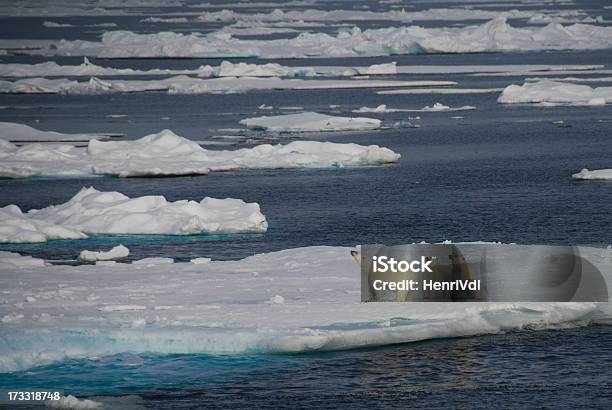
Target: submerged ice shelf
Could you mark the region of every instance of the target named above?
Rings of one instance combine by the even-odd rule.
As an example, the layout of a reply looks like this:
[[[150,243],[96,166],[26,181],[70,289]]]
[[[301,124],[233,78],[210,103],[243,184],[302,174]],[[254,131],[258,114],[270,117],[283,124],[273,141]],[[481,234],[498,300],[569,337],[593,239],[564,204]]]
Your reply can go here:
[[[17,371],[70,358],[97,357],[127,352],[190,353],[310,352],[348,349],[410,342],[434,338],[468,336],[532,327],[545,328],[610,319],[612,312],[607,304],[585,303],[360,303],[360,269],[349,253],[350,247],[310,247],[256,255],[237,261],[207,261],[203,263],[159,263],[64,266],[43,265],[42,261],[9,253],[0,253],[0,287],[6,292],[0,305],[0,372]],[[608,259],[597,249],[593,257],[604,264]]]
[[[310,141],[296,141],[283,145],[262,144],[254,147],[235,150],[206,150],[195,142],[179,136],[168,130],[129,141],[105,141],[91,140],[86,149],[68,145],[49,145],[35,144],[19,147],[0,139],[0,178],[22,178],[34,176],[66,176],[111,175],[123,177],[156,176],[205,175],[212,171],[249,169],[316,168],[375,165],[395,162],[400,159],[400,155],[387,148],[375,145],[363,146],[357,144]]]
[[[101,192],[93,188],[84,188],[66,203],[24,213],[15,205],[10,205],[0,209],[0,243],[14,243],[43,242],[53,239],[75,239],[86,238],[88,234],[168,234],[175,235],[198,234],[258,233],[267,231],[267,222],[257,203],[247,203],[238,199],[218,199],[206,197],[199,202],[186,200],[169,202],[162,196],[146,196],[130,198],[118,192]],[[84,258],[88,260],[103,259],[105,255],[101,254],[85,253]],[[113,255],[117,253],[123,255],[127,249],[115,249]]]

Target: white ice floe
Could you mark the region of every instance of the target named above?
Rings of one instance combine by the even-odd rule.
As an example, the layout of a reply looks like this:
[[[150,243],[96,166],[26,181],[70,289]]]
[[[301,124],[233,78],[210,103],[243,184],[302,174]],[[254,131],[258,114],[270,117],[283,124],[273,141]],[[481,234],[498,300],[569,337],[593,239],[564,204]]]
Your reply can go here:
[[[4,251],[0,251],[0,269],[19,269],[27,267],[36,267],[45,266],[44,260],[27,256],[20,255],[19,253],[8,252]]]
[[[24,124],[4,122],[0,122],[0,140],[15,142],[85,142],[94,139],[105,139],[109,137],[107,135],[95,133],[89,134],[68,134],[51,131],[41,131]]]
[[[285,145],[275,145],[265,144],[237,150],[207,150],[191,140],[178,136],[168,129],[159,133],[128,141],[103,141],[91,140],[87,148],[81,148],[70,145],[52,145],[32,144],[22,147],[17,147],[8,142],[0,140],[0,177],[11,178],[21,178],[40,175],[55,176],[115,175],[121,177],[154,176],[205,175],[212,171],[270,168],[274,169],[310,167],[314,168],[377,165],[399,161],[400,155],[384,147],[311,141],[295,141]]]
[[[540,103],[544,105],[586,105],[595,106],[608,104],[612,102],[612,87],[600,87],[594,88],[584,85],[544,80],[533,82],[527,82],[522,85],[513,84],[506,87],[498,98],[498,102],[507,104],[518,103]]]
[[[376,107],[362,107],[352,111],[358,113],[382,113],[405,112],[446,112],[472,110],[477,108],[472,106],[452,107],[442,104],[437,102],[432,106],[427,106],[423,108],[419,109],[392,108],[388,108],[386,104],[382,104]]]
[[[91,94],[126,93],[158,91],[163,91],[173,94],[192,94],[233,93],[272,89],[285,90],[349,89],[360,88],[426,87],[456,85],[451,81],[394,81],[372,80],[318,80],[286,79],[275,77],[260,78],[254,77],[225,77],[209,79],[196,78],[184,75],[180,75],[168,78],[151,80],[130,80],[100,79],[92,76],[88,81],[79,81],[62,78],[52,79],[35,77],[12,81],[0,80],[0,93],[23,94],[37,93],[50,94],[67,94],[72,95]]]
[[[31,210],[25,215],[28,219],[57,225],[80,231],[86,234],[169,234],[173,235],[202,234],[252,233],[267,231],[267,222],[257,203],[247,203],[238,199],[218,199],[207,197],[198,202],[186,200],[170,202],[162,196],[146,196],[131,198],[118,192],[101,192],[93,188],[84,188],[65,204],[51,206],[38,210]],[[124,251],[120,248],[117,252]]]
[[[129,352],[229,354],[235,353],[296,352],[329,351],[404,343],[436,338],[470,336],[530,328],[539,329],[565,327],[612,319],[610,304],[594,303],[360,303],[360,269],[349,253],[350,247],[310,247],[256,255],[237,261],[214,261],[204,264],[183,263],[143,265],[118,263],[104,266],[44,266],[13,269],[0,268],[0,287],[3,291],[0,316],[4,322],[0,328],[0,372],[11,372],[68,359],[98,357]],[[589,258],[604,272],[610,272],[610,259],[597,248]],[[34,302],[21,303],[29,296]]]
[[[259,64],[237,63],[232,63],[227,61],[223,61],[215,72],[215,75],[219,77],[311,77],[316,75],[315,69],[308,67],[291,67],[285,66],[275,63]]]
[[[612,169],[589,170],[585,168],[578,173],[573,174],[572,177],[579,180],[612,180]]]
[[[306,112],[302,113],[274,116],[264,116],[244,119],[239,122],[252,129],[260,129],[278,132],[312,132],[335,131],[350,131],[378,129],[381,125],[381,121],[377,119],[358,117],[341,117],[333,116],[312,112]]]
[[[93,188],[84,188],[66,203],[24,213],[15,204],[0,209],[0,242],[42,242],[53,239],[79,239],[86,238],[88,234],[169,234],[174,235],[205,234],[248,233],[266,232],[267,222],[257,203],[246,203],[238,199],[218,199],[206,197],[199,202],[186,200],[169,202],[162,196],[146,196],[130,198],[118,192],[100,192]],[[80,255],[86,260],[109,260],[126,254],[127,248],[117,247],[108,252],[85,252]]]
[[[120,244],[120,245],[114,247],[108,251],[94,251],[84,250],[80,252],[79,259],[85,261],[106,261],[118,259],[128,257],[130,252],[128,248]]]

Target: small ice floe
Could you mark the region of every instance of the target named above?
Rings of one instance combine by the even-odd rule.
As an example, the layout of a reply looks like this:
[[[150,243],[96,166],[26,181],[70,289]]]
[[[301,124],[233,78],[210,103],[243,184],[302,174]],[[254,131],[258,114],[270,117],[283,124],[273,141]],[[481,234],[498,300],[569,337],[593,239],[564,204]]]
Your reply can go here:
[[[266,116],[242,119],[240,123],[252,129],[261,129],[269,131],[282,132],[311,132],[334,131],[345,131],[368,130],[377,129],[381,127],[381,121],[377,119],[358,117],[338,117],[312,112],[303,112],[305,113],[274,116]]]
[[[212,171],[222,171],[246,169],[277,169],[310,167],[314,168],[373,165],[399,161],[400,155],[384,147],[311,141],[295,141],[285,145],[262,144],[254,147],[235,150],[206,150],[195,142],[179,136],[167,129],[159,133],[146,136],[136,140],[103,142],[91,140],[87,148],[79,148],[71,145],[49,146],[34,144],[27,147],[18,147],[9,142],[0,139],[0,177],[11,178],[24,178],[37,175],[53,176],[80,175],[114,175],[119,177],[205,175]],[[332,131],[340,123],[348,129],[371,129],[379,126],[381,121],[374,119],[355,119],[317,115],[312,125],[304,121],[301,125],[319,129],[327,126],[320,120],[330,118],[335,120],[328,126]],[[0,211],[13,212],[15,218],[21,218],[16,206],[11,209],[4,207]],[[285,121],[293,116],[280,116]],[[277,117],[261,117],[256,120],[273,118]]]
[[[285,299],[283,296],[279,295],[275,295],[269,299],[268,303],[273,304],[283,304],[285,303]]]
[[[120,245],[114,247],[108,251],[96,251],[82,250],[78,258],[83,261],[108,261],[128,257],[130,252],[128,248],[120,244]]]
[[[117,312],[134,311],[138,311],[147,310],[146,306],[140,305],[127,304],[123,305],[107,305],[103,306],[98,309],[99,310],[103,312]]]
[[[15,269],[24,268],[39,267],[46,266],[44,259],[34,258],[31,256],[25,256],[14,252],[0,251],[0,269]]]
[[[427,106],[423,108],[419,109],[393,108],[388,108],[384,103],[378,106],[373,108],[367,107],[362,107],[356,110],[353,110],[353,112],[360,113],[382,113],[405,112],[442,112],[457,111],[474,110],[477,108],[472,106],[452,107],[436,102],[433,106]]]
[[[612,180],[612,169],[589,170],[585,168],[579,172],[572,175],[573,178],[579,180]]]
[[[506,87],[498,98],[498,102],[506,104],[525,103],[539,103],[545,106],[566,105],[600,106],[612,103],[612,87],[599,87],[593,88],[587,85],[569,83],[546,80],[532,82],[527,82],[522,85],[513,84]]]
[[[130,198],[118,192],[101,192],[93,188],[84,188],[66,203],[37,210],[32,210],[25,214],[14,204],[0,209],[0,242],[44,242],[51,239],[83,239],[89,234],[166,234],[176,235],[199,234],[248,233],[266,232],[267,222],[257,203],[247,203],[238,199],[218,199],[207,197],[199,202],[186,200],[169,202],[162,196],[146,196]],[[127,247],[116,247],[108,253],[88,252],[82,255],[89,260],[126,254]]]
[[[200,257],[192,259],[191,258],[190,262],[197,265],[203,264],[207,264],[211,262],[213,260],[210,258],[203,257]]]

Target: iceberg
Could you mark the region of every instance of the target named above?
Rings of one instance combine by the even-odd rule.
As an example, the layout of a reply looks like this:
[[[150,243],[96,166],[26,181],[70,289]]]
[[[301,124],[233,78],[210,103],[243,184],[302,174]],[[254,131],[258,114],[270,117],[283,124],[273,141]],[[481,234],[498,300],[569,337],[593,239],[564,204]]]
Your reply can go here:
[[[358,117],[343,117],[333,116],[312,112],[305,112],[303,113],[273,116],[264,116],[244,119],[239,122],[251,129],[259,129],[277,132],[313,132],[336,131],[352,131],[377,129],[381,127],[381,121],[377,119]]]
[[[105,141],[91,140],[86,149],[69,145],[51,145],[35,144],[19,147],[0,139],[0,177],[11,178],[24,178],[34,176],[65,176],[112,175],[122,177],[157,176],[205,175],[212,171],[221,171],[247,169],[318,168],[375,165],[397,162],[401,156],[385,147],[313,141],[296,141],[283,145],[266,144],[235,150],[206,150],[195,142],[179,136],[167,129],[159,133],[128,141]]]
[[[476,26],[426,28],[418,26],[391,27],[362,30],[357,27],[347,30],[341,30],[337,35],[303,32],[296,37],[270,40],[238,39],[226,32],[215,32],[207,34],[163,32],[148,34],[140,34],[128,31],[110,31],[103,34],[101,42],[86,42],[81,40],[41,41],[27,43],[39,49],[28,50],[29,53],[50,55],[85,55],[109,58],[136,58],[155,57],[159,58],[238,57],[283,58],[383,56],[399,54],[434,53],[509,52],[546,50],[582,50],[605,49],[612,47],[612,27],[583,24],[562,25],[556,22],[545,26],[522,27],[518,28],[509,25],[506,17],[500,16],[488,22]]]
[[[124,258],[128,256],[130,252],[128,248],[120,244],[120,245],[114,247],[108,251],[94,251],[84,250],[80,252],[78,259],[84,261],[107,261]]]
[[[86,142],[92,139],[107,139],[109,135],[96,133],[94,134],[68,134],[51,131],[41,131],[24,124],[5,122],[0,122],[0,140],[15,142]]]
[[[169,202],[162,196],[146,196],[130,198],[118,192],[101,192],[91,187],[84,188],[66,203],[24,213],[14,204],[0,209],[0,242],[8,243],[23,242],[43,242],[53,239],[79,239],[86,238],[88,234],[128,234],[132,235],[151,234],[185,235],[194,234],[258,233],[267,231],[267,222],[257,203],[246,203],[238,199],[217,199],[206,197],[199,202],[186,200]],[[106,253],[94,253],[86,251],[82,256],[87,260],[110,260],[125,254],[128,248],[118,247]]]
[[[498,98],[498,102],[507,104],[520,103],[541,103],[547,105],[604,105],[612,102],[612,87],[600,87],[592,88],[591,86],[548,80],[543,80],[534,82],[527,82],[522,85],[513,84],[506,87]]]
[[[19,269],[3,268],[0,255],[0,285],[5,303],[0,305],[0,372],[10,372],[65,360],[117,354],[151,352],[171,354],[186,353],[218,354],[334,351],[412,342],[438,338],[482,335],[522,329],[543,329],[583,325],[611,319],[610,303],[360,303],[360,270],[350,254],[351,248],[316,246],[255,255],[235,261],[211,261],[207,263],[140,264],[118,263],[109,265],[65,266],[25,266]],[[592,259],[609,267],[610,259],[597,248]],[[133,295],[137,287],[139,296]],[[33,302],[22,303],[27,298]]]
[[[612,169],[589,170],[585,168],[578,173],[573,174],[572,177],[578,180],[612,180]]]

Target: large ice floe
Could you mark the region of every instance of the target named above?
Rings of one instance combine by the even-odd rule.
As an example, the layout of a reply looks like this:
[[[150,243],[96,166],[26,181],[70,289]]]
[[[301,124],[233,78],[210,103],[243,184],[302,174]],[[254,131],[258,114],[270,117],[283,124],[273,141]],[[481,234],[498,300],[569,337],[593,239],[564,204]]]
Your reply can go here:
[[[514,103],[540,103],[543,105],[585,105],[596,106],[612,103],[612,87],[601,87],[593,88],[589,86],[564,82],[560,82],[548,80],[543,80],[534,82],[527,82],[522,85],[517,85],[513,84],[506,87],[498,98],[498,102],[507,104]]]
[[[354,80],[319,80],[285,79],[277,77],[260,78],[256,77],[225,77],[209,79],[197,78],[183,75],[163,79],[135,80],[100,79],[92,76],[88,81],[80,81],[62,78],[51,79],[38,77],[21,79],[14,81],[0,80],[0,93],[23,94],[91,94],[128,93],[154,91],[163,91],[173,94],[192,94],[233,93],[272,89],[283,90],[350,89],[359,88],[425,87],[434,86],[449,86],[457,84],[451,81],[435,81],[431,80],[415,81]]]
[[[360,269],[345,247],[309,247],[256,255],[235,261],[212,261],[205,263],[128,264],[65,266],[34,265],[31,258],[0,252],[0,287],[3,291],[0,307],[0,372],[11,372],[68,359],[98,357],[128,352],[135,354],[146,352],[226,354],[239,353],[290,353],[341,350],[411,342],[436,338],[470,336],[524,329],[542,329],[575,326],[609,321],[612,317],[611,304],[597,303],[360,303]],[[596,263],[610,263],[610,258],[597,248],[591,257]],[[11,259],[11,268],[2,264],[3,258]]]
[[[15,142],[86,142],[92,139],[105,139],[109,137],[107,135],[94,133],[90,134],[69,134],[50,131],[41,131],[24,124],[4,122],[0,122],[0,140]]]
[[[584,168],[579,172],[572,175],[573,178],[579,180],[612,180],[612,169],[607,169],[591,170]]]
[[[381,121],[377,119],[360,117],[345,117],[333,116],[312,112],[304,112],[302,113],[273,116],[265,116],[242,119],[240,123],[252,129],[259,129],[278,132],[312,132],[335,131],[352,131],[377,129],[381,127]]]
[[[179,136],[168,130],[130,141],[105,141],[91,140],[85,149],[69,145],[55,145],[31,144],[19,147],[0,139],[0,177],[11,178],[21,178],[35,176],[113,175],[122,177],[155,176],[205,175],[212,171],[220,171],[246,169],[316,168],[377,165],[399,161],[400,155],[385,147],[313,141],[296,141],[283,145],[262,144],[254,147],[235,150],[206,150],[195,142]]]
[[[266,40],[240,39],[232,37],[231,33],[189,34],[167,32],[140,34],[128,31],[112,31],[104,33],[101,42],[91,42],[76,40],[28,42],[27,47],[39,46],[38,50],[30,48],[29,53],[38,54],[80,55],[110,58],[177,57],[246,57],[279,58],[381,56],[400,54],[433,53],[457,53],[581,49],[604,49],[612,47],[612,27],[583,24],[564,25],[552,23],[544,27],[511,27],[505,17],[499,17],[481,25],[462,27],[425,28],[418,26],[408,26],[361,30],[357,27],[347,30],[341,30],[336,36],[325,33],[302,33],[295,38]],[[3,48],[15,47],[17,43],[4,44]]]
[[[131,198],[118,192],[101,192],[91,187],[84,188],[66,203],[24,213],[14,204],[0,209],[0,242],[10,243],[21,242],[42,242],[52,239],[76,239],[85,238],[89,234],[162,234],[177,235],[200,234],[254,233],[266,232],[267,222],[257,203],[246,203],[238,199],[218,199],[206,197],[199,202],[185,200],[169,202],[162,196],[147,196]],[[86,258],[96,257],[103,258],[103,254],[91,254],[86,254]],[[124,249],[114,251],[122,254]]]

